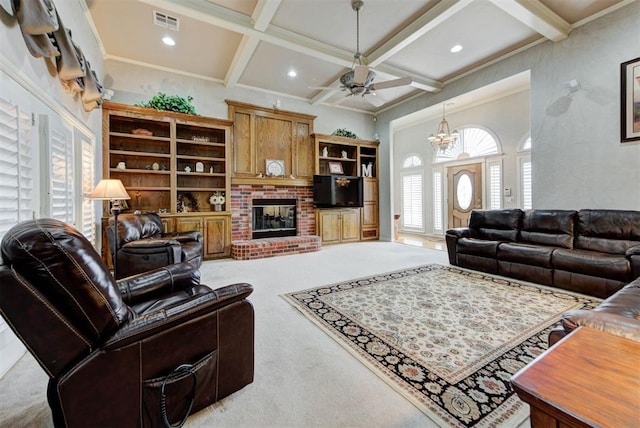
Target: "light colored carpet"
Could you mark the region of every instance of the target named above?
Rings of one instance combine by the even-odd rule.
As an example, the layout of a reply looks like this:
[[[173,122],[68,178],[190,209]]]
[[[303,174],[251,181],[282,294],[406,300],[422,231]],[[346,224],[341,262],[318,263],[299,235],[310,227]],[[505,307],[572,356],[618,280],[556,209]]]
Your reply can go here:
[[[365,242],[326,246],[320,252],[248,261],[224,260],[205,262],[202,267],[202,282],[214,288],[236,282],[250,282],[256,290],[249,298],[254,305],[256,314],[255,355],[255,381],[240,391],[188,418],[187,427],[436,427],[435,423],[344,350],[341,346],[307,320],[279,296],[290,292],[430,263],[448,264],[446,252],[385,242]],[[0,380],[0,426],[23,427],[51,427],[52,423],[46,400],[47,377],[31,356],[27,355]],[[530,426],[526,420],[522,428]]]

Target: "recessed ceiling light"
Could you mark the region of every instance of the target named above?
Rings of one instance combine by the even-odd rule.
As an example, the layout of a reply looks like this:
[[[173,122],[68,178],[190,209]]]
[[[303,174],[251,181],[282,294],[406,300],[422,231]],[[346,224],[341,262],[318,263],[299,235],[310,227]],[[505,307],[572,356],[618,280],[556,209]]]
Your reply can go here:
[[[287,76],[291,78],[293,78],[297,76],[297,72],[296,71],[292,69],[287,72]]]
[[[454,45],[450,50],[451,53],[455,53],[459,52],[464,48],[461,45],[457,44],[458,45]]]
[[[169,36],[166,36],[162,38],[163,43],[164,43],[169,46],[175,46],[176,43],[174,39]]]

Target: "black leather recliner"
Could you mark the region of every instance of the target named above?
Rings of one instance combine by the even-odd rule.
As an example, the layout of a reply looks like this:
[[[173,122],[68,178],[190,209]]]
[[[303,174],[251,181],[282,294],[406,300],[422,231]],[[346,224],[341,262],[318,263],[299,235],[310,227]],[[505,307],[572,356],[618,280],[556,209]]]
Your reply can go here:
[[[199,231],[164,233],[161,219],[158,214],[152,213],[142,214],[123,214],[118,216],[118,246],[116,279],[122,278],[172,264],[183,262],[189,262],[199,269],[203,260],[203,238]],[[115,247],[114,236],[114,219],[110,218],[107,233],[111,255],[113,260]]]
[[[200,283],[199,271],[188,263],[174,264],[116,282],[91,244],[73,227],[57,220],[41,219],[20,223],[8,231],[1,243],[0,286],[0,313],[49,376],[48,399],[55,425],[59,427],[106,427],[165,426],[178,423],[191,414],[253,382],[254,364],[254,314],[252,304],[246,300],[254,288],[248,284],[235,284],[213,290]],[[165,395],[164,406],[161,397],[162,389]]]

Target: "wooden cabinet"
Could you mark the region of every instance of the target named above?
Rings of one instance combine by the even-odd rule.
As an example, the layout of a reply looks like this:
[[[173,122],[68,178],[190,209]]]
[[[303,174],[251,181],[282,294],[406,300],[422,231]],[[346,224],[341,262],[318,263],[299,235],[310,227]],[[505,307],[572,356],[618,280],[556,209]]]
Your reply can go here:
[[[359,240],[379,239],[379,196],[377,172],[378,168],[378,142],[372,141],[317,134],[313,134],[313,138],[317,155],[315,169],[318,175],[331,175],[336,173],[334,168],[338,168],[345,175],[363,177],[363,206],[360,210]]]
[[[205,239],[205,259],[230,255],[230,173],[229,169],[232,123],[226,120],[169,112],[113,103],[105,102],[103,106],[103,177],[121,179],[131,198],[127,201],[128,208],[123,212],[156,212],[160,214],[166,232],[199,230]],[[208,199],[215,193],[224,195],[226,199],[220,211],[215,211]],[[209,233],[206,228],[212,218],[226,228],[212,227]],[[208,239],[215,241],[215,251],[207,251]],[[104,215],[109,216],[108,202],[104,204]]]
[[[316,234],[320,236],[323,244],[327,244],[358,241],[360,238],[360,210],[356,208],[348,209],[316,209]]]
[[[313,141],[311,137],[315,116],[273,109],[227,100],[229,108],[229,118],[233,121],[232,170],[232,179],[234,183],[243,184],[265,183],[271,180],[287,185],[311,185],[315,164],[315,154]],[[284,176],[270,177],[266,168],[266,160],[276,160],[284,162]]]
[[[222,216],[208,217],[204,217],[205,258],[210,258],[229,257],[231,253],[231,249],[230,220],[230,216],[220,215]]]

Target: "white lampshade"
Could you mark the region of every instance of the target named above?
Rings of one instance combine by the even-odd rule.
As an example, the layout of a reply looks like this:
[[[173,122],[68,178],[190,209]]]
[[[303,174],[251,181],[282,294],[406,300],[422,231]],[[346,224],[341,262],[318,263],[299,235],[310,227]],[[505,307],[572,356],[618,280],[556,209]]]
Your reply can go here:
[[[89,197],[90,199],[107,200],[125,200],[131,199],[125,188],[122,183],[119,179],[102,179],[95,188],[92,192]]]

